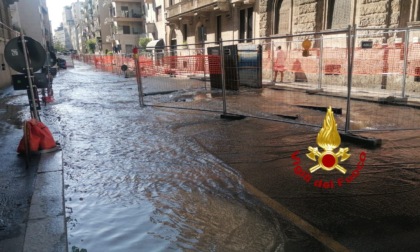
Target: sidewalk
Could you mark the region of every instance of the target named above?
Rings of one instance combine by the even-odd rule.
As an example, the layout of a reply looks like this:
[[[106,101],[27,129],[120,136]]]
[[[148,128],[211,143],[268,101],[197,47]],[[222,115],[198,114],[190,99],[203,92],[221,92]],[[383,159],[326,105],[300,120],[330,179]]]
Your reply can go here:
[[[413,107],[420,107],[420,98],[419,94],[413,93],[406,93],[403,99],[401,91],[378,89],[369,89],[357,87],[352,87],[351,92],[352,100],[357,100],[393,104],[402,104]],[[268,88],[279,90],[307,90],[308,93],[313,93],[323,94],[327,96],[346,98],[348,90],[347,86],[325,85],[318,90],[318,84],[314,83],[302,82],[288,82],[278,83],[265,82],[264,86]]]
[[[67,242],[63,195],[62,152],[46,153],[32,157],[29,168],[25,169],[25,160],[17,155],[16,148],[22,136],[22,120],[28,117],[26,92],[13,92],[12,87],[0,91],[0,137],[2,145],[0,147],[2,164],[0,171],[0,183],[2,190],[0,194],[0,237],[0,251],[25,251],[29,252],[38,251],[67,251]],[[55,137],[59,135],[57,126],[49,122],[45,122]]]

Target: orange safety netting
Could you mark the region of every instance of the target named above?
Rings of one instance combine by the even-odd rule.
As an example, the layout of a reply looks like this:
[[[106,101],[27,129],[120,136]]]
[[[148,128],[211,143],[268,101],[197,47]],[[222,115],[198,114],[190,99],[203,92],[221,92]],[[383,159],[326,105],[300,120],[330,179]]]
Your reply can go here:
[[[139,64],[142,76],[177,75],[206,74],[221,74],[221,64],[219,55],[168,56],[160,55],[151,55],[147,54],[138,56]],[[348,70],[348,52],[347,48],[322,48],[322,54],[319,48],[310,49],[308,57],[304,57],[301,50],[293,50],[287,52],[285,64],[286,71],[298,73],[331,74],[346,74]],[[380,74],[403,74],[404,70],[404,45],[378,48],[355,48],[354,55],[353,74],[367,75]],[[133,58],[120,55],[81,55],[80,58],[83,62],[93,65],[98,69],[111,72],[119,72],[122,65],[127,65],[129,71],[135,71],[135,63]],[[411,43],[407,50],[407,55],[406,74],[413,76],[420,76],[420,43]],[[274,61],[270,56],[270,52],[263,52],[262,61],[263,69],[271,69]],[[225,63],[226,68],[232,67]]]
[[[138,60],[142,76],[173,75],[183,74],[208,73],[219,74],[221,73],[220,66],[220,56],[194,55],[196,56],[170,56],[154,57],[139,55]],[[135,63],[133,58],[117,55],[82,55],[83,62],[93,65],[98,69],[106,71],[114,71],[123,65],[127,65],[129,70],[135,70]]]

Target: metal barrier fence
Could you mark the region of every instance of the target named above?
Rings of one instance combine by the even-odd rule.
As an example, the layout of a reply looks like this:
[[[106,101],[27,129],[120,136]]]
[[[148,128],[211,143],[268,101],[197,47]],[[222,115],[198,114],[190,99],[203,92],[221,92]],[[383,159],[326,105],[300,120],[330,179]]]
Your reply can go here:
[[[420,31],[412,29],[358,29],[350,28],[319,33],[313,33],[253,39],[249,44],[241,41],[221,41],[217,43],[206,43],[195,49],[174,50],[170,48],[159,51],[140,53],[138,60],[140,65],[145,105],[161,106],[219,112],[225,114],[236,114],[291,123],[310,125],[319,127],[325,115],[325,108],[332,106],[335,112],[338,128],[344,131],[396,130],[407,129],[420,129],[420,87],[420,44],[416,36],[420,36]],[[122,74],[121,65],[128,65],[128,72],[135,72],[134,58],[117,55],[111,56],[83,55],[80,60],[93,65],[98,69]],[[285,57],[283,64],[285,69],[283,82],[272,83],[278,46],[282,47]],[[280,79],[279,72],[276,80]],[[302,46],[308,46],[307,50]]]

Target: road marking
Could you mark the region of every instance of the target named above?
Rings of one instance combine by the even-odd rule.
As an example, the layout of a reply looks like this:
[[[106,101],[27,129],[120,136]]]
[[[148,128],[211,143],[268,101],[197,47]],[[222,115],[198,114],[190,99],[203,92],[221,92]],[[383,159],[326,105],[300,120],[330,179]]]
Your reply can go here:
[[[307,233],[316,239],[327,247],[334,251],[351,251],[332,238],[328,235],[312,225],[291,211],[281,204],[259,190],[247,182],[242,180],[242,182],[247,191],[258,198],[262,202],[270,207],[283,217],[298,227],[303,231]]]

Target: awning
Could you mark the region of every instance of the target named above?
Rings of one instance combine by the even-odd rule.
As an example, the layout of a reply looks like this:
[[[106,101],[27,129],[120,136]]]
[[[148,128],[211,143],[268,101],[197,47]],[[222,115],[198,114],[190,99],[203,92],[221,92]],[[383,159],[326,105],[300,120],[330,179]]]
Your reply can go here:
[[[157,50],[163,50],[164,48],[164,43],[163,39],[158,39],[160,40],[153,40],[149,42],[146,46],[146,51]]]

